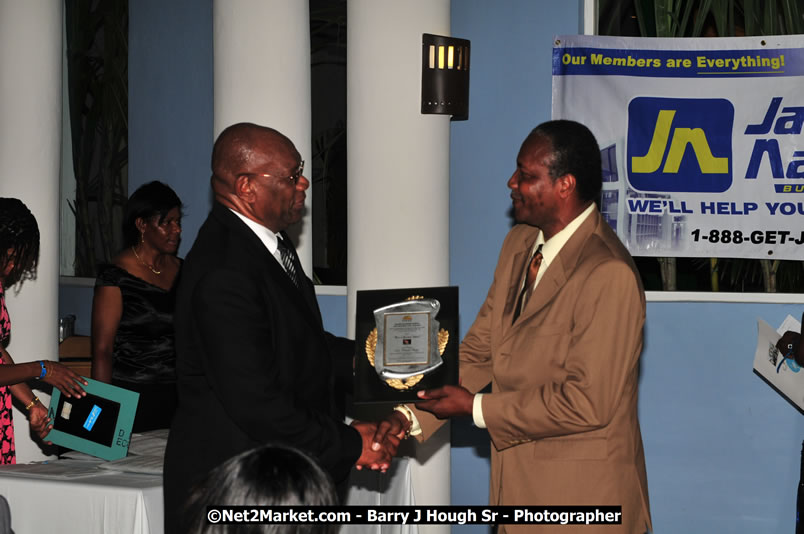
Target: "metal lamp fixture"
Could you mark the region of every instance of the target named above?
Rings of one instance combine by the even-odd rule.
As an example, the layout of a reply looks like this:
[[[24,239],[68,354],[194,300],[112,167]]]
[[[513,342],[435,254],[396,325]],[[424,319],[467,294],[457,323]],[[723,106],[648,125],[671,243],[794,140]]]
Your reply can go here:
[[[443,114],[452,115],[454,120],[464,120],[468,118],[469,98],[470,41],[464,39],[428,34],[422,34],[422,81],[421,114]]]

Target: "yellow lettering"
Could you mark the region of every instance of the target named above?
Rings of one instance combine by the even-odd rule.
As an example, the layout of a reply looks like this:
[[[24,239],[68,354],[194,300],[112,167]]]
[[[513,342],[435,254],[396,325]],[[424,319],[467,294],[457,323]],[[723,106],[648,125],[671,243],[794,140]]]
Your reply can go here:
[[[691,144],[699,164],[702,174],[722,174],[728,172],[728,157],[713,157],[704,132],[701,128],[675,128],[672,141],[663,172],[668,173],[677,173],[687,145]]]
[[[657,119],[652,140],[646,155],[632,158],[632,170],[636,173],[652,173],[658,170],[661,164],[665,148],[668,142],[673,118],[675,114],[675,110],[660,110]]]
[[[692,146],[694,152],[702,173],[707,174],[722,174],[728,172],[728,158],[713,156],[704,132],[701,128],[676,128],[673,132],[673,136],[663,170],[664,173],[677,173],[688,144]],[[632,170],[636,173],[653,173],[659,169],[670,137],[675,110],[659,110],[651,142],[646,155],[632,158]]]

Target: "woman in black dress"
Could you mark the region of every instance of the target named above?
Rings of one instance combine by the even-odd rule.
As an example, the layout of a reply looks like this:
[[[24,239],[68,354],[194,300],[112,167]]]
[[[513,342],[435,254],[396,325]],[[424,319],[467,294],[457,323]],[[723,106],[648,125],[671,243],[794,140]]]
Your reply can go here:
[[[123,225],[125,247],[113,260],[113,264],[100,265],[95,287],[92,314],[92,378],[141,393],[132,431],[137,432],[169,427],[176,405],[173,316],[175,296],[181,261],[176,255],[181,235],[181,201],[169,186],[155,181],[142,186],[133,193],[126,204]]]

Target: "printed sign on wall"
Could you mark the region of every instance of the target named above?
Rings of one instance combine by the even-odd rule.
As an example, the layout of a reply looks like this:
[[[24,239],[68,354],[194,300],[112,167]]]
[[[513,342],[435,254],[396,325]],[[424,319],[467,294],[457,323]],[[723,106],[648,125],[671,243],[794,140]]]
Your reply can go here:
[[[573,119],[588,125],[600,144],[605,176],[600,210],[634,256],[732,257],[767,259],[804,259],[804,47],[804,36],[680,39],[583,36],[557,36],[553,48],[553,118]]]

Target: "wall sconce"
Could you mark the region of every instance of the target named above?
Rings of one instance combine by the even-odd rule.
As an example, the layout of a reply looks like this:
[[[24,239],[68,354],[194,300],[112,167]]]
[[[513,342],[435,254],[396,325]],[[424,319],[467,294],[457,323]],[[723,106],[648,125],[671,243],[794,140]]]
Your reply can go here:
[[[443,114],[452,115],[453,120],[468,120],[469,96],[470,40],[427,34],[422,34],[422,81],[421,114]]]

